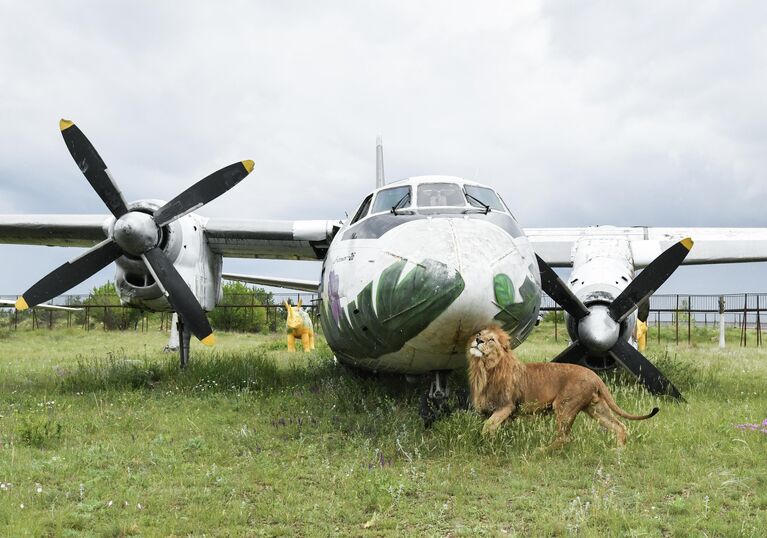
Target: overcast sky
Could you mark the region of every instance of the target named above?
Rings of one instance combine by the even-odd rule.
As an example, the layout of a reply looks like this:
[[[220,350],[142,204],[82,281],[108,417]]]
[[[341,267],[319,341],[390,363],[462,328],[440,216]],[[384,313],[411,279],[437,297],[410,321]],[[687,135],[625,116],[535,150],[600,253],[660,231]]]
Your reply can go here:
[[[383,134],[388,180],[423,174],[458,175],[496,186],[524,226],[582,226],[594,224],[678,226],[767,226],[767,30],[766,2],[427,2],[77,2],[0,1],[0,213],[106,213],[101,202],[75,166],[59,134],[58,118],[72,118],[97,147],[127,198],[170,198],[207,174],[231,162],[252,158],[257,168],[244,182],[200,211],[203,215],[258,218],[341,218],[375,183],[375,137]],[[766,291],[767,265],[681,268],[661,291],[700,293]],[[81,251],[72,249],[0,245],[0,294],[22,292],[44,274]],[[225,270],[317,279],[318,263],[226,260]],[[113,276],[109,268],[75,290],[82,291]]]

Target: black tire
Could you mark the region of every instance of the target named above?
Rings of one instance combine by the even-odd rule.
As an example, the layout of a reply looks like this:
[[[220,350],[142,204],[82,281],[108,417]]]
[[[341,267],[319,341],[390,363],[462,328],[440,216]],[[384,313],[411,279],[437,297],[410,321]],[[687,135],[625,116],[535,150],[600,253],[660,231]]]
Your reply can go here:
[[[424,427],[427,429],[431,428],[436,421],[451,414],[454,409],[448,400],[448,398],[444,398],[436,400],[429,397],[428,392],[421,394],[419,407],[420,415],[424,422]]]
[[[428,393],[423,393],[420,398],[419,411],[424,424],[424,428],[428,429],[432,426],[439,416],[439,404],[429,397]]]

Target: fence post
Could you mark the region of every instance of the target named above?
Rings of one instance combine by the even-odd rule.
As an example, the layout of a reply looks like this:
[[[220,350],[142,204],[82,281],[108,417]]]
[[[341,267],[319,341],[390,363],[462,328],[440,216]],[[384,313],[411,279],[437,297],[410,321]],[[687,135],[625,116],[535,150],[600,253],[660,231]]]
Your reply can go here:
[[[559,341],[558,340],[558,313],[556,307],[554,309],[554,330],[555,342]]]
[[[692,344],[691,343],[691,320],[692,316],[691,309],[691,297],[692,296],[688,295],[687,314],[688,320],[687,318],[688,338],[688,345]]]
[[[677,293],[676,298],[676,304],[675,315],[676,321],[675,320],[676,337],[675,335],[676,344],[678,347],[679,339],[679,296]]]
[[[724,349],[725,347],[725,300],[724,296],[720,296],[719,299],[719,348]]]
[[[748,312],[749,312],[748,305],[748,294],[745,294],[744,307],[743,313],[741,319],[741,324],[742,322],[741,328],[743,336],[743,346],[747,348],[747,334]]]
[[[746,347],[748,343],[748,336],[746,333],[746,329],[748,322],[748,292],[743,297],[743,312],[740,318],[740,347]]]
[[[661,334],[660,315],[660,311],[656,311],[656,319],[657,337],[658,343],[660,346],[661,340]]]
[[[758,293],[756,296],[756,343],[757,347],[761,347],[761,336],[760,313],[760,301]]]

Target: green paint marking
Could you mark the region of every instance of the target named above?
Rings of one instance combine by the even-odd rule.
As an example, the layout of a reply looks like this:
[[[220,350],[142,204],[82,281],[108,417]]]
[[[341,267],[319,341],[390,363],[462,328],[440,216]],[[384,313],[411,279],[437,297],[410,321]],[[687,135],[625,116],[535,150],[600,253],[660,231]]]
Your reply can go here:
[[[504,330],[508,332],[515,347],[521,344],[534,327],[540,304],[540,291],[538,286],[527,276],[519,291],[520,301],[515,303],[515,288],[512,281],[508,275],[502,273],[495,276],[493,280],[496,300],[495,304],[502,310],[493,318],[499,322]]]
[[[378,280],[375,298],[375,308],[373,308],[373,282],[368,283],[352,302],[342,310],[338,325],[334,323],[328,300],[323,305],[322,327],[327,340],[336,353],[356,358],[376,358],[402,348],[406,342],[420,333],[455,301],[464,289],[465,285],[462,275],[440,262],[428,259],[402,276],[406,264],[405,260],[397,261],[383,271]]]

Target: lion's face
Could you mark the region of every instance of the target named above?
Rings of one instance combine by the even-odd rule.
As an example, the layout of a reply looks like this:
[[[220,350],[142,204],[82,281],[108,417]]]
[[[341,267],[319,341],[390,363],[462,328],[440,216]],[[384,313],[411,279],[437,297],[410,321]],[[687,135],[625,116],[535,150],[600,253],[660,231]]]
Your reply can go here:
[[[508,336],[499,327],[491,327],[481,331],[472,337],[469,343],[468,355],[471,358],[482,362],[487,370],[493,369],[497,366],[504,354],[508,352]]]

